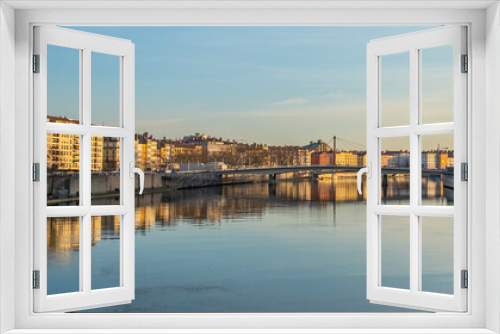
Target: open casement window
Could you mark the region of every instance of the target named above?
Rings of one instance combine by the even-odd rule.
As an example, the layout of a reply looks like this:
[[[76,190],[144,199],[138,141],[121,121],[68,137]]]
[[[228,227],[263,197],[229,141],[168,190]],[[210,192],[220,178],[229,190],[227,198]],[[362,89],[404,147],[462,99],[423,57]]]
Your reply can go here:
[[[371,41],[367,47],[367,163],[368,167],[367,190],[367,295],[369,302],[422,310],[463,312],[467,310],[467,289],[463,285],[467,267],[467,184],[465,176],[467,165],[467,133],[466,120],[467,98],[466,28],[455,26],[434,29]],[[432,273],[435,268],[438,272],[443,266],[438,260],[446,262],[449,269],[448,287],[427,283],[439,276]],[[446,203],[429,201],[431,191],[452,194]]]
[[[34,98],[34,269],[33,273],[34,311],[39,312],[79,310],[131,302],[134,298],[134,145],[135,109],[134,94],[134,45],[130,41],[55,27],[34,27],[34,54],[33,58]],[[107,63],[99,67],[97,63],[106,57],[110,57],[115,69],[114,104],[105,102],[103,108],[98,109],[99,100],[93,101],[102,85],[93,88],[95,81],[108,74],[112,66]],[[105,184],[99,180],[103,173],[115,179],[113,202],[96,201],[92,196],[94,186]],[[79,266],[64,268],[71,278],[64,281],[58,280],[58,272],[54,270],[54,262],[65,262],[64,257],[75,256]],[[101,245],[101,256],[114,256],[115,268],[99,267],[99,257],[93,253],[99,248],[95,245]],[[115,234],[108,238],[95,232],[100,224],[112,224]],[[103,119],[103,110],[116,109],[115,121]],[[102,155],[104,145],[112,146],[114,160]],[[48,255],[50,247],[58,249],[62,255],[57,260]],[[74,72],[63,66],[67,59],[72,64]],[[74,74],[72,80],[66,80],[69,72]],[[99,278],[100,273],[108,274],[106,279]],[[112,240],[105,244],[103,240]],[[58,52],[60,57],[53,57]]]

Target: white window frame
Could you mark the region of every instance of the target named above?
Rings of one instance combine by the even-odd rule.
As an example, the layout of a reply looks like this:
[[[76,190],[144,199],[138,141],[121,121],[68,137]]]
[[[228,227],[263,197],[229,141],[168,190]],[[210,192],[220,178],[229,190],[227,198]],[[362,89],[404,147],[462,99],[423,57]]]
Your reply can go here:
[[[89,333],[114,332],[143,333],[148,329],[156,329],[160,332],[187,332],[183,328],[195,333],[232,332],[291,332],[339,333],[403,332],[442,333],[488,333],[500,331],[500,265],[499,260],[500,176],[495,166],[500,165],[500,137],[498,133],[500,98],[496,89],[500,89],[500,35],[498,2],[450,1],[421,2],[411,1],[398,1],[398,9],[389,9],[395,4],[382,1],[360,2],[280,2],[223,4],[215,1],[200,3],[154,3],[144,0],[143,10],[124,9],[130,2],[84,1],[76,5],[87,9],[57,8],[68,6],[68,2],[29,2],[4,1],[0,6],[0,64],[1,68],[0,85],[0,227],[0,331],[15,329],[15,333],[33,333],[39,330],[68,333],[83,329]],[[470,57],[468,83],[469,134],[470,172],[468,215],[469,222],[468,261],[470,276],[467,313],[403,314],[350,313],[262,314],[34,314],[31,288],[33,203],[29,199],[32,192],[31,170],[33,119],[31,59],[32,49],[32,28],[34,24],[81,25],[312,25],[382,25],[431,26],[447,24],[462,24],[468,26],[469,38],[468,53]],[[35,9],[13,10],[9,5]],[[12,193],[15,188],[15,198],[8,198]],[[486,183],[486,171],[491,173]],[[111,11],[101,7],[115,7]]]
[[[467,290],[461,287],[461,270],[467,270],[467,182],[461,181],[460,164],[467,161],[467,129],[466,125],[467,107],[467,73],[462,73],[461,56],[467,54],[466,27],[453,25],[370,41],[367,50],[367,163],[372,172],[367,181],[367,295],[370,302],[388,305],[408,307],[425,310],[444,310],[462,312],[467,310]],[[453,217],[453,294],[430,293],[422,290],[422,220],[424,216],[433,217]],[[421,153],[421,136],[435,134],[452,134],[454,143],[454,156],[456,163],[454,178],[454,206],[428,206],[421,203],[422,196]],[[453,45],[452,67],[453,83],[450,88],[453,92],[453,122],[428,124],[422,123],[422,50],[437,48],[446,45]],[[382,180],[380,155],[384,138],[401,137],[408,138],[410,143],[410,203],[406,205],[386,205],[381,202],[381,184]],[[382,127],[382,63],[385,56],[405,53],[409,55],[409,125]],[[408,218],[409,228],[409,289],[399,289],[384,286],[382,280],[382,252],[383,242],[381,232],[384,217],[390,215],[403,216]]]
[[[115,305],[129,303],[135,297],[135,210],[134,174],[131,169],[135,166],[134,142],[135,136],[135,77],[134,44],[126,40],[57,27],[38,26],[34,28],[34,52],[40,56],[39,73],[33,76],[34,88],[34,147],[34,162],[40,163],[39,182],[33,183],[34,218],[33,224],[34,230],[34,269],[39,271],[39,288],[34,290],[34,308],[35,312],[64,311],[87,309],[94,305]],[[48,44],[78,50],[80,61],[80,94],[81,98],[79,116],[80,124],[47,123],[47,68]],[[47,295],[47,233],[46,220],[50,217],[70,217],[79,218],[79,291],[51,295]],[[47,186],[47,137],[49,133],[80,135],[80,175],[79,180],[80,206],[47,206],[46,192]],[[91,223],[92,217],[120,215],[120,241],[119,286],[103,289],[92,290],[91,277]],[[119,126],[113,127],[93,125],[91,118],[91,65],[93,52],[112,55],[118,58],[120,75],[119,84]],[[91,140],[92,136],[116,137],[120,139],[120,203],[116,205],[91,205]]]

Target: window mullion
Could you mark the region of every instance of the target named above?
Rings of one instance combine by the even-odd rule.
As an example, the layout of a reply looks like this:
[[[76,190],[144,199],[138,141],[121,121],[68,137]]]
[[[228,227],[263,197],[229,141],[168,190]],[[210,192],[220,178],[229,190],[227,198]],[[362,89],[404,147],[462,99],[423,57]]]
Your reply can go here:
[[[419,137],[414,131],[419,122],[419,79],[420,75],[419,56],[419,50],[413,47],[410,51],[410,126],[411,130],[410,135],[410,206],[411,210],[410,217],[410,290],[412,294],[418,291],[419,277],[419,217],[412,211],[419,205],[419,176],[420,172],[419,163]]]
[[[83,291],[90,294],[91,288],[91,264],[92,218],[90,213],[91,197],[91,163],[92,159],[91,155],[92,151],[91,132],[89,131],[83,136],[81,148],[81,161],[80,165],[81,183],[81,199],[85,208],[89,208],[89,211],[81,218],[83,227],[80,243],[81,255],[82,253],[81,266],[82,269],[80,277],[83,282]],[[82,111],[82,124],[88,129],[90,129],[91,123],[91,50],[87,48],[82,51],[83,59],[81,69],[82,87],[81,91]]]
[[[83,136],[84,137],[81,150],[84,152],[82,154],[83,158],[80,167],[80,172],[83,177],[81,195],[84,205],[88,210],[82,219],[83,225],[83,231],[80,242],[80,247],[83,258],[82,257],[83,279],[83,291],[90,293],[91,287],[91,237],[92,239],[91,231],[92,227],[91,222],[90,206],[91,200],[91,134],[89,133]]]

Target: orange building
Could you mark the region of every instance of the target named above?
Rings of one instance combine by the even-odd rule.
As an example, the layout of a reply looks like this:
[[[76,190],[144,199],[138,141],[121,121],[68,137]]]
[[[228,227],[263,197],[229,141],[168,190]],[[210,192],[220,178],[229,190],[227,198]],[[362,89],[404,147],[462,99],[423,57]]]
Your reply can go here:
[[[329,154],[326,152],[315,152],[311,154],[311,165],[328,165],[331,163]]]

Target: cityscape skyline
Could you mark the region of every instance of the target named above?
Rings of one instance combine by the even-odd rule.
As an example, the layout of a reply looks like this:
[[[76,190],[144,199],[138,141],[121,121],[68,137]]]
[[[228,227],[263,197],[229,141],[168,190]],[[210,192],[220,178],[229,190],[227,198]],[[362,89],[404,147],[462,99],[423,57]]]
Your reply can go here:
[[[258,143],[239,142],[235,140],[213,137],[200,133],[185,136],[181,139],[157,138],[146,132],[142,134],[135,134],[135,165],[148,173],[170,173],[174,171],[182,171],[203,170],[208,171],[247,168],[254,168],[288,166],[329,166],[361,168],[367,164],[366,150],[358,143],[335,137],[332,144],[321,140],[311,141],[304,145],[287,145],[281,146]],[[80,167],[80,135],[47,133],[47,169],[51,175],[61,175],[65,173],[79,171]],[[91,169],[93,173],[116,173],[120,171],[121,153],[121,140],[113,137],[91,136]],[[454,167],[454,153],[453,146],[449,147],[442,145],[442,141],[435,141],[436,137],[450,137],[446,134],[430,136],[436,147],[431,150],[422,150],[422,169],[443,170]],[[382,168],[409,168],[409,151],[405,149],[396,150],[386,149],[383,144],[380,157]],[[78,121],[59,117],[48,116],[47,121],[53,123],[69,123],[78,124]],[[350,146],[355,148],[340,147],[339,143]]]

